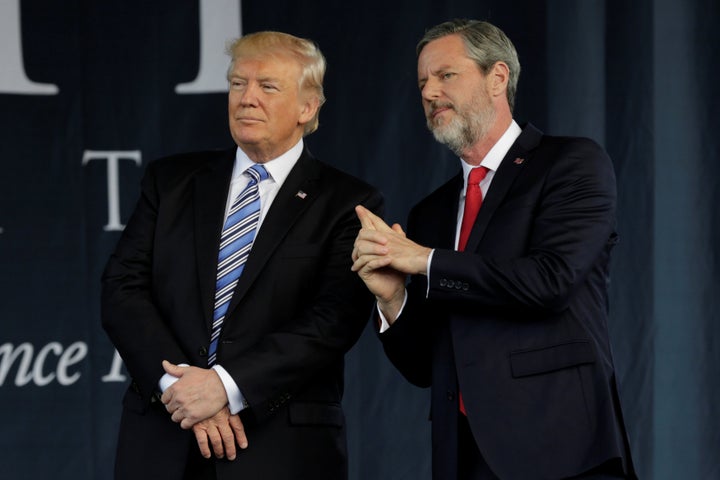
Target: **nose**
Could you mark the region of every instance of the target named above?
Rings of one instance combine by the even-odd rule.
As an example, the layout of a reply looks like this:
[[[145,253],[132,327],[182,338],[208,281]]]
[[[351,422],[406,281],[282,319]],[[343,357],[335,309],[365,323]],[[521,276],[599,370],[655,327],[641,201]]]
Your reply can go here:
[[[429,101],[437,100],[440,96],[440,86],[438,81],[432,77],[429,77],[421,89],[421,95],[424,100]]]
[[[253,83],[249,83],[240,93],[239,101],[241,105],[245,107],[250,106],[257,106],[258,104],[257,88]]]

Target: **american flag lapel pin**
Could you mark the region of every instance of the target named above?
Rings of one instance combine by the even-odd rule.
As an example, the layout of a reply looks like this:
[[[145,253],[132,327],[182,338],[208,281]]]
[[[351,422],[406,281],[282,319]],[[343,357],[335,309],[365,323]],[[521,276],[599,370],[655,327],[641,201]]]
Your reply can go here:
[[[525,159],[520,157],[516,157],[515,161],[514,159],[514,164],[519,165],[521,165],[525,160]]]
[[[296,197],[297,197],[304,200],[306,198],[307,194],[307,193],[301,190],[300,190],[296,193]]]

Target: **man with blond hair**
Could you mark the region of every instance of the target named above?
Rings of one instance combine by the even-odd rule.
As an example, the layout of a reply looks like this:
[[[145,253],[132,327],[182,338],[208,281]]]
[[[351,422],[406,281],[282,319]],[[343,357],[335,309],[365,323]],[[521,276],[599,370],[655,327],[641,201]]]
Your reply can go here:
[[[352,208],[359,203],[378,213],[383,202],[376,189],[313,158],[302,141],[318,127],[318,114],[324,99],[322,84],[326,61],[313,42],[278,32],[261,32],[242,37],[230,46],[228,113],[230,131],[236,146],[226,151],[183,154],[151,162],[143,179],[141,198],[103,274],[102,324],[125,362],[133,381],[124,398],[115,470],[116,479],[342,479],[347,477],[346,431],[342,407],[344,355],[357,341],[366,323],[372,298],[350,269],[351,247],[360,225]]]

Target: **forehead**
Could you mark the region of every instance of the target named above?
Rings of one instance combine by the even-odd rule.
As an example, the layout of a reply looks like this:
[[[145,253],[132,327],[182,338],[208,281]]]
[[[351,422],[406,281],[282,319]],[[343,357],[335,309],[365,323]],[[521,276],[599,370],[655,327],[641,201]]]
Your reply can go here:
[[[439,38],[428,43],[421,51],[418,58],[418,72],[419,76],[423,76],[443,68],[444,67],[455,66],[459,64],[474,63],[468,56],[466,51],[464,42],[458,34],[453,34]]]
[[[291,55],[280,52],[270,52],[261,54],[243,55],[236,58],[230,75],[264,77],[268,77],[291,81],[299,80],[302,71],[302,67],[296,58]]]

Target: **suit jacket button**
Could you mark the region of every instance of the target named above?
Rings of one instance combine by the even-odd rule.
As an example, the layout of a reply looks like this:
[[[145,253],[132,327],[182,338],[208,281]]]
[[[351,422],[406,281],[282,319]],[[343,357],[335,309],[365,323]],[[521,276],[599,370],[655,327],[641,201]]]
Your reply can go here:
[[[198,354],[203,357],[207,356],[208,352],[207,347],[203,346],[201,346],[198,351]]]
[[[456,283],[452,280],[448,280],[447,283],[447,287],[449,288],[453,288],[455,284]]]
[[[443,278],[443,279],[440,280],[439,284],[441,287],[445,287],[447,284],[447,280]]]
[[[450,390],[448,390],[447,393],[447,399],[450,401],[454,401],[455,399],[455,392]]]
[[[467,283],[463,283],[462,287],[463,291],[468,291],[469,289],[469,284]]]

